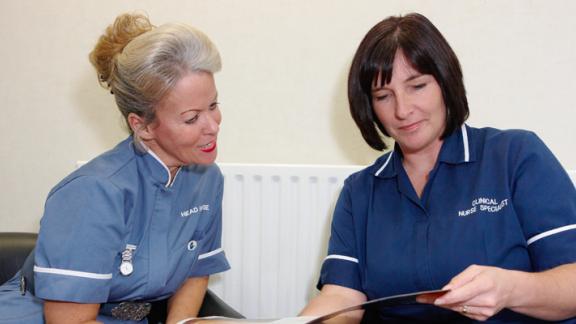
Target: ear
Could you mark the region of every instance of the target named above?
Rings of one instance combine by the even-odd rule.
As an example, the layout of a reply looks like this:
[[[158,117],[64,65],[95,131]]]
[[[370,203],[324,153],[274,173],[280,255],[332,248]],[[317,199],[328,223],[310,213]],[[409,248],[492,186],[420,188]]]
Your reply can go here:
[[[146,122],[144,118],[133,113],[129,113],[127,120],[130,127],[135,135],[139,138],[145,141],[150,140],[154,138],[154,133],[152,128],[150,124]]]

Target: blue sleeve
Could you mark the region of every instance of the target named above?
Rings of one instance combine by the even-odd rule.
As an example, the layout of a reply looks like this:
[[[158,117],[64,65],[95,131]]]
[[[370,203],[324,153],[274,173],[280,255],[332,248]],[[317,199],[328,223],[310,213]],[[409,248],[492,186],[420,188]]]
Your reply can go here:
[[[326,284],[336,285],[362,291],[360,276],[359,255],[356,245],[357,240],[355,233],[355,228],[351,204],[350,189],[347,180],[339,196],[335,209],[332,221],[331,229],[331,233],[328,250],[328,254],[323,263],[317,288],[320,289]]]
[[[204,276],[225,271],[231,268],[227,260],[221,243],[222,229],[222,209],[223,187],[223,182],[222,175],[219,173],[219,180],[220,182],[217,191],[217,196],[215,200],[215,211],[211,214],[211,218],[199,244],[199,254],[198,259],[191,270],[189,277],[197,277]]]
[[[54,189],[47,199],[36,250],[34,271],[36,296],[44,299],[85,303],[102,303],[108,300],[115,256],[122,247],[124,232],[124,202],[120,191],[105,179],[83,176],[74,179]]]
[[[513,161],[515,173],[512,185],[512,201],[519,217],[527,243],[533,267],[536,272],[552,268],[562,264],[576,262],[576,189],[565,170],[544,143],[534,133],[527,133],[520,145],[516,159]]]

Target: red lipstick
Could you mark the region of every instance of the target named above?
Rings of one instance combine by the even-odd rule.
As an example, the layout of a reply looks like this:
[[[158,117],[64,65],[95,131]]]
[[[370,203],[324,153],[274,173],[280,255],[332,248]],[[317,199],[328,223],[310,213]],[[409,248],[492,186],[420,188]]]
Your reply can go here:
[[[216,148],[216,142],[213,142],[212,145],[204,149],[202,149],[200,150],[206,153],[209,153],[215,150]]]

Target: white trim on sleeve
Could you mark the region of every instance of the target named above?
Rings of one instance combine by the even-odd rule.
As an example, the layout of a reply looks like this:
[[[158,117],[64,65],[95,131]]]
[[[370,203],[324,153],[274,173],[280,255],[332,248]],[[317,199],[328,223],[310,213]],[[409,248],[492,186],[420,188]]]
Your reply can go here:
[[[202,254],[198,256],[198,260],[199,260],[210,257],[219,253],[223,252],[223,248],[218,248],[218,249]]]
[[[360,263],[359,262],[357,258],[350,257],[348,256],[338,255],[328,255],[325,259],[325,260],[332,259],[336,259],[348,261],[356,263]]]
[[[550,230],[547,231],[534,236],[527,241],[527,245],[529,245],[543,238],[562,232],[569,230],[576,229],[576,224],[571,224],[573,225],[568,225],[560,227]]]
[[[62,269],[53,268],[49,268],[34,266],[34,272],[43,273],[55,274],[62,275],[77,277],[87,278],[91,279],[106,280],[112,279],[112,273],[107,274],[103,274],[93,273],[78,271]]]

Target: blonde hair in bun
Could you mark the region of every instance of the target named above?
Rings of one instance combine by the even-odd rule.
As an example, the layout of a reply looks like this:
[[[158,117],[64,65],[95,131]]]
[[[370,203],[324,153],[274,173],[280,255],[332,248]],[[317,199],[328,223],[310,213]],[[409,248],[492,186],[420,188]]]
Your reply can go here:
[[[221,67],[220,55],[215,46],[205,34],[194,28],[185,24],[171,23],[155,27],[144,14],[122,14],[116,18],[115,22],[107,28],[90,54],[90,61],[97,71],[100,84],[114,95],[118,107],[127,122],[127,117],[131,112],[145,118],[147,122],[153,121],[155,106],[175,85],[182,77],[191,72],[202,71],[212,73],[219,71]]]
[[[122,52],[124,48],[131,40],[144,33],[151,30],[154,27],[146,16],[139,14],[124,14],[117,17],[114,23],[106,28],[105,32],[99,39],[95,47],[89,57],[91,62],[98,72],[99,80],[102,86],[106,88],[110,88],[111,78],[114,73],[114,59]]]

